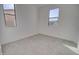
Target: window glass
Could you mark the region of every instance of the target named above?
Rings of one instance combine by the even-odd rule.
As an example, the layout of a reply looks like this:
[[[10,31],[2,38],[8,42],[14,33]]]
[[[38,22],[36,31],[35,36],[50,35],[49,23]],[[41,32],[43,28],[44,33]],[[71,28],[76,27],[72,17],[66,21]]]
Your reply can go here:
[[[51,9],[49,12],[49,17],[59,17],[59,8],[55,8],[57,9]]]
[[[4,17],[6,26],[11,27],[12,27],[16,26],[15,17],[15,13],[14,4],[3,4],[4,15],[5,19]]]
[[[50,9],[49,12],[49,24],[52,23],[53,24],[59,20],[59,8],[54,8],[56,9]]]

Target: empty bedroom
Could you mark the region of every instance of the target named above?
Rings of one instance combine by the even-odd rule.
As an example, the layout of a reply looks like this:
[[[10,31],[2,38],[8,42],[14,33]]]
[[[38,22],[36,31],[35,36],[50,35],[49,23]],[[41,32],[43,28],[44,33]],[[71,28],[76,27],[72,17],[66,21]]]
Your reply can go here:
[[[0,4],[0,54],[3,55],[79,55],[79,5],[77,4]]]

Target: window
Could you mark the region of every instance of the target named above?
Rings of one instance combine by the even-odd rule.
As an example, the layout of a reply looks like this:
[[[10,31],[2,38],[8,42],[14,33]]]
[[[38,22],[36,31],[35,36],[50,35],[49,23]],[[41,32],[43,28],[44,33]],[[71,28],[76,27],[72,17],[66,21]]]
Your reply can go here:
[[[6,18],[4,18],[6,26],[11,27],[12,27],[16,26],[15,17],[15,9],[14,4],[3,4],[4,16]]]
[[[54,8],[56,9],[50,9],[49,12],[49,22],[48,23],[49,25],[52,24],[56,23],[59,19],[59,8]]]

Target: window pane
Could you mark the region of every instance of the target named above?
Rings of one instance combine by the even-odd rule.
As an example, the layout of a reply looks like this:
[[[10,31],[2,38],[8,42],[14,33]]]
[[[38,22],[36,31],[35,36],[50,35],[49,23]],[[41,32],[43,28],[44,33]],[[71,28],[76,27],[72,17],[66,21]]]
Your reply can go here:
[[[14,4],[3,4],[4,15],[5,19],[4,17],[6,25],[6,26],[11,27],[12,27],[16,26],[15,17],[15,15]]]
[[[7,15],[6,13],[5,17],[6,21],[6,26],[11,27],[17,26],[16,25],[15,20],[15,16],[11,15]]]
[[[49,11],[49,18],[52,17],[59,17],[59,8],[55,8],[57,9],[53,9]]]
[[[14,4],[4,4],[3,6],[4,10],[10,9],[14,9]]]

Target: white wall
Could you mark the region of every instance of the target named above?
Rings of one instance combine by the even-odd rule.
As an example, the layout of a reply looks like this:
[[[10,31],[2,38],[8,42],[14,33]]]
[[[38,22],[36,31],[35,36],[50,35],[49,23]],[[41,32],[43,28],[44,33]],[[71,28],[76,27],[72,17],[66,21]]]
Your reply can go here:
[[[3,31],[1,29],[2,26],[1,26],[1,19],[0,19],[0,41],[1,41],[1,31]],[[0,11],[0,18],[1,18],[1,11]],[[1,7],[1,6],[0,6]],[[0,10],[1,10],[1,9]]]
[[[76,29],[77,33],[77,37],[78,41],[77,40],[78,46],[78,50],[79,48],[79,3],[77,6],[77,13],[75,14],[77,14],[76,18],[77,17],[76,25],[77,31]]]
[[[0,55],[2,54],[2,50],[1,50],[2,48],[1,48],[1,39],[2,39],[2,24],[1,24],[1,13],[3,13],[0,11]],[[1,7],[1,5],[0,6]],[[1,10],[1,9],[0,10]]]
[[[16,20],[17,26],[12,28],[10,27],[6,27],[5,25],[3,13],[2,5],[0,5],[0,18],[2,25],[2,34],[1,32],[2,36],[1,42],[2,44],[6,43],[18,40],[22,38],[27,37],[31,35],[36,34],[37,33],[36,29],[37,31],[36,27],[37,25],[36,24],[37,20],[36,22],[37,18],[37,11],[35,7],[31,5],[17,5],[15,6],[16,10]]]
[[[46,5],[46,6],[39,8],[39,14],[40,12],[39,17],[40,15],[39,19],[39,23],[40,21],[39,26],[39,33],[48,35],[57,37],[68,40],[76,42],[77,40],[77,31],[78,33],[77,28],[77,23],[78,25],[77,21],[79,18],[78,19],[78,14],[75,13],[79,12],[77,9],[77,6],[75,5]],[[58,23],[54,25],[48,26],[48,12],[49,8],[56,8],[56,7],[60,8],[60,18]]]

